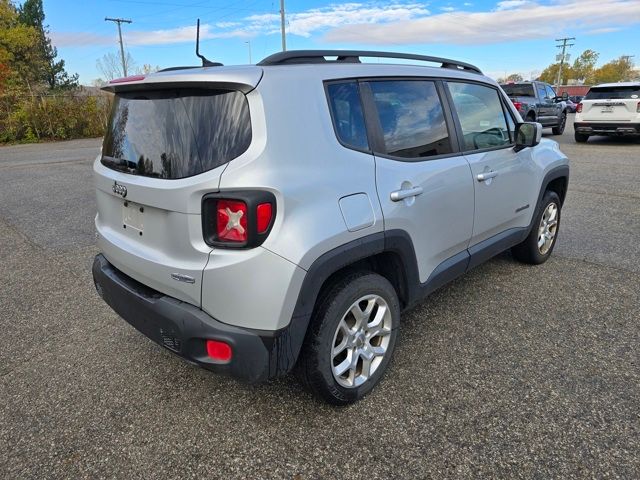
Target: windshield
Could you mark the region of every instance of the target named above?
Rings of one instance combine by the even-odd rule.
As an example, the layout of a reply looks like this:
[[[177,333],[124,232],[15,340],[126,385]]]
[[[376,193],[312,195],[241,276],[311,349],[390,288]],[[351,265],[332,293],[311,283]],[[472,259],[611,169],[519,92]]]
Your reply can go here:
[[[635,86],[622,86],[600,87],[591,88],[584,99],[588,100],[618,99],[640,99],[640,85]]]
[[[511,97],[524,96],[535,97],[534,89],[533,88],[533,84],[500,84],[501,87],[507,95]]]
[[[104,141],[102,163],[107,167],[131,174],[169,179],[177,179],[191,176],[207,171],[224,164],[242,154],[250,146],[252,133],[248,105],[244,95],[239,91],[195,89],[174,90],[169,90],[120,93],[116,95]]]

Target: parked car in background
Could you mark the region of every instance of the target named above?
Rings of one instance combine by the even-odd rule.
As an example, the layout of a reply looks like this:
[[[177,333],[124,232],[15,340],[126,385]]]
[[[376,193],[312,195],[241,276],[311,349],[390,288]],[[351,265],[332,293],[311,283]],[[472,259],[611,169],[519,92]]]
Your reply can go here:
[[[569,96],[569,100],[570,100],[577,105],[578,104],[581,102],[584,97],[583,95],[575,95],[573,96]]]
[[[527,81],[525,82],[512,82],[500,85],[512,102],[524,120],[530,122],[539,122],[545,127],[551,127],[554,135],[561,135],[564,131],[566,123],[567,111],[566,104],[563,100],[569,97],[565,94],[563,97],[557,96],[552,86],[546,83],[538,81]]]
[[[569,99],[565,100],[565,101],[567,113],[576,113],[577,108],[577,104],[572,101],[572,100]]]
[[[640,82],[625,82],[604,84],[592,87],[578,106],[574,126],[575,134],[575,141],[582,143],[587,141],[589,136],[596,135],[617,136],[640,135]]]

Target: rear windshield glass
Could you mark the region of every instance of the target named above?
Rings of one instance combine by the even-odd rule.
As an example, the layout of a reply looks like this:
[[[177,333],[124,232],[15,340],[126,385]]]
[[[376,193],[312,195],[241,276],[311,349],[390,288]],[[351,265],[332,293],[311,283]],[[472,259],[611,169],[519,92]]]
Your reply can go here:
[[[533,88],[533,84],[501,84],[501,87],[508,96],[526,96],[535,97],[534,89]]]
[[[640,99],[640,85],[636,86],[619,86],[591,88],[584,99],[588,100],[617,99]]]
[[[174,179],[192,176],[212,169],[226,163],[242,154],[251,144],[251,124],[248,106],[245,96],[240,91],[187,89],[120,93],[116,95],[104,141],[102,163],[110,168],[132,174],[159,178]]]

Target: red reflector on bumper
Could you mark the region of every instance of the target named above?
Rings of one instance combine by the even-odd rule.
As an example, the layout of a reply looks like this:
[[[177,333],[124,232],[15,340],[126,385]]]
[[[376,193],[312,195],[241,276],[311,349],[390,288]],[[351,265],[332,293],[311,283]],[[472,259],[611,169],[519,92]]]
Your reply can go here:
[[[224,342],[215,340],[206,340],[206,347],[208,356],[214,360],[227,362],[231,360],[232,356],[232,351],[231,346]]]

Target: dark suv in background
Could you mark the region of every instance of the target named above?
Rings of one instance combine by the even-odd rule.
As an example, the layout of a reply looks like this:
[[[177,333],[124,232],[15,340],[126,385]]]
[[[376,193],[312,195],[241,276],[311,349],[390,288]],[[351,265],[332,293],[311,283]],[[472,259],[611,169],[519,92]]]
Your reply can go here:
[[[500,85],[512,102],[524,120],[528,122],[539,122],[545,127],[551,127],[554,135],[560,135],[564,132],[568,110],[565,101],[567,96],[557,96],[555,91],[552,86],[546,83],[538,81],[529,81],[525,82],[513,82]]]

